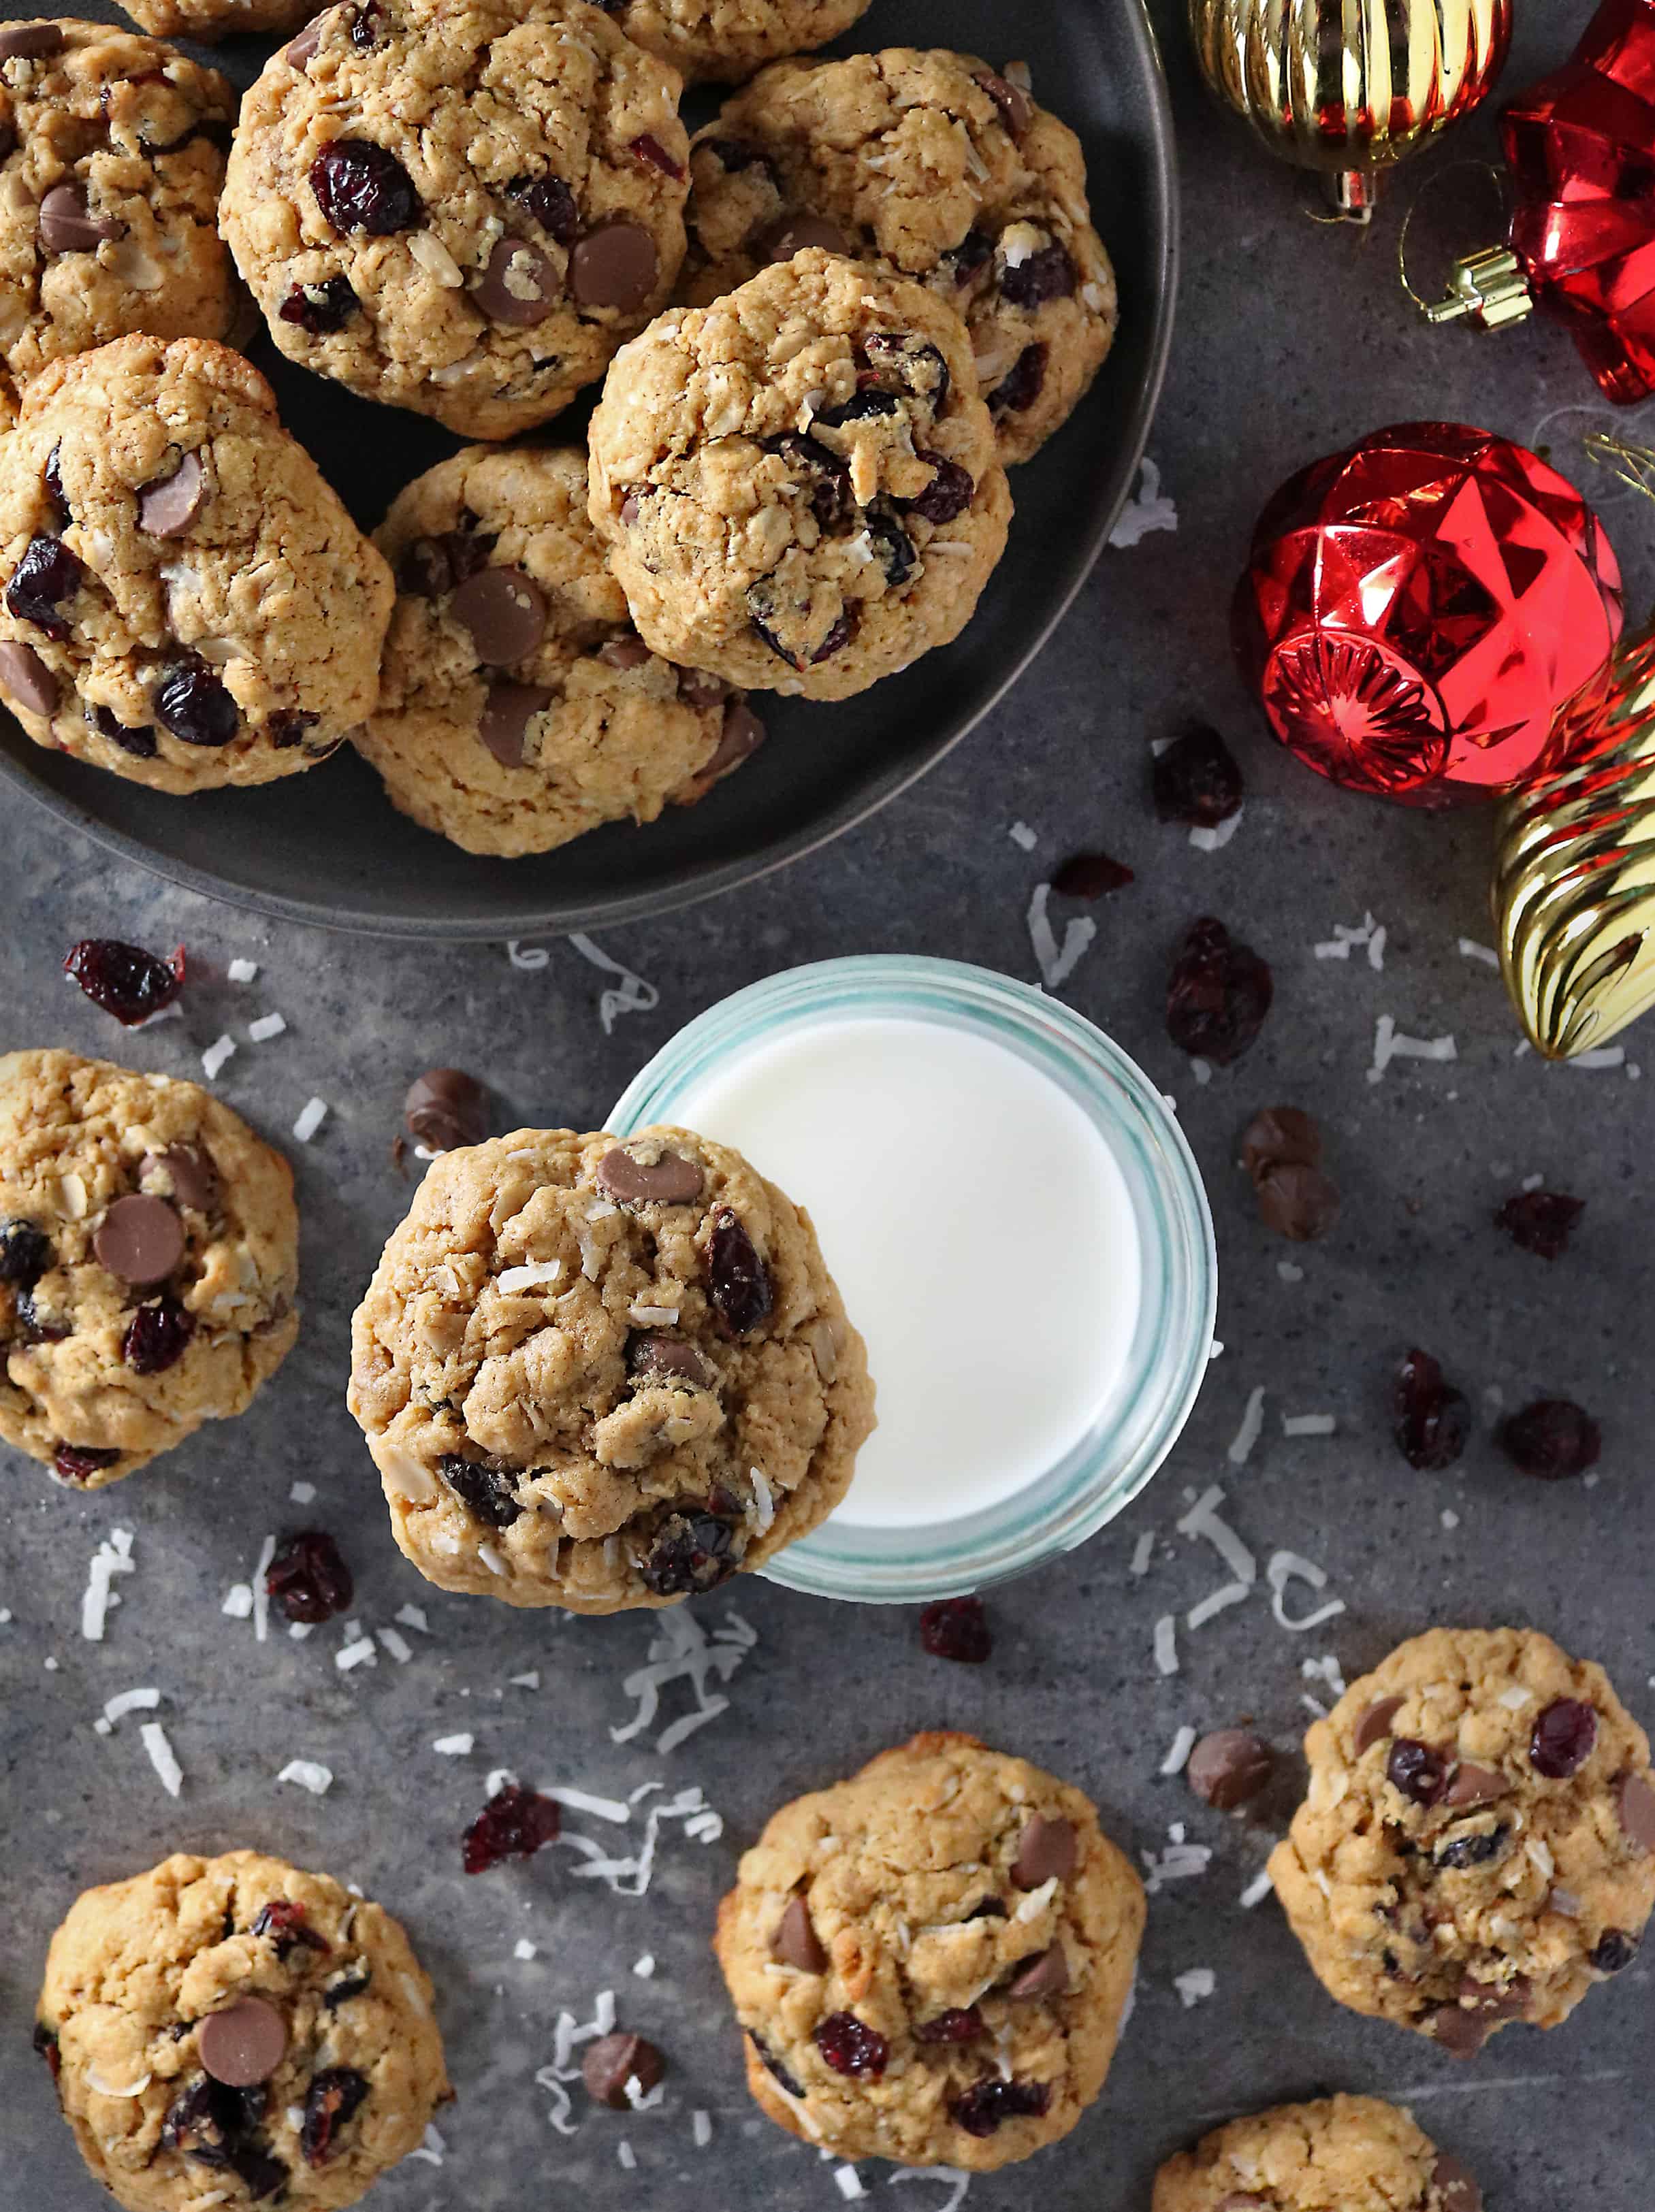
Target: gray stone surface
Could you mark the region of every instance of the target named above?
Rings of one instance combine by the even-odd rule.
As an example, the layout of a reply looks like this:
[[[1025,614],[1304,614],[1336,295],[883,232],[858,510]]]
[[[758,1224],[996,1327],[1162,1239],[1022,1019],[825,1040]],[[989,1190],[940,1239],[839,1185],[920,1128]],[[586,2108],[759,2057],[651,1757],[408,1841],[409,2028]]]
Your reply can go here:
[[[1273,1905],[1238,1909],[1268,1832],[1211,1814],[1155,1771],[1175,1729],[1253,1715],[1285,1748],[1304,1724],[1302,1660],[1331,1652],[1350,1675],[1428,1622],[1532,1622],[1604,1662],[1636,1711],[1650,1718],[1648,1369],[1642,1321],[1652,1291],[1646,1148],[1654,1084],[1520,1060],[1497,979],[1456,944],[1486,939],[1487,823],[1371,808],[1323,787],[1266,743],[1230,672],[1225,608],[1256,510],[1291,467],[1384,421],[1435,411],[1542,441],[1583,482],[1579,431],[1605,414],[1565,339],[1543,327],[1488,343],[1426,332],[1397,298],[1391,264],[1404,182],[1366,240],[1311,226],[1300,188],[1206,111],[1165,6],[1186,165],[1186,274],[1174,368],[1153,442],[1180,528],[1109,556],[1032,678],[922,787],[836,847],[742,896],[605,940],[661,994],[604,1036],[594,1011],[602,979],[563,944],[533,973],[495,950],[390,947],[268,927],[110,864],[19,804],[0,823],[12,922],[0,940],[0,1048],[46,1042],[190,1074],[210,1038],[277,1007],[289,1033],[239,1052],[216,1087],[279,1141],[313,1091],[332,1109],[312,1146],[294,1146],[305,1218],[305,1334],[250,1417],[88,1501],[10,1457],[0,1568],[7,1947],[0,1971],[0,2198],[20,2212],[70,2212],[96,2202],[27,2043],[32,1998],[48,1932],[80,1887],[135,1870],[173,1848],[257,1844],[356,1880],[405,1917],[437,1982],[459,2101],[443,2118],[447,2166],[408,2165],[375,2197],[390,2212],[478,2212],[545,2202],[680,2212],[839,2204],[831,2172],[751,2114],[707,1944],[714,1904],[768,1810],[918,1726],[966,1726],[1078,1779],[1132,1851],[1160,1847],[1175,1820],[1215,1850],[1211,1872],[1153,1900],[1137,2016],[1099,2106],[1065,2146],[970,2191],[972,2207],[1142,2212],[1156,2160],[1208,2122],[1326,2084],[1398,2096],[1482,2173],[1499,2212],[1567,2204],[1643,2212],[1655,2139],[1647,2092],[1650,1970],[1640,1965],[1552,2036],[1512,2030],[1470,2069],[1334,2008],[1311,1980]],[[454,1061],[488,1074],[515,1117],[590,1126],[675,1026],[732,988],[800,960],[862,950],[947,952],[1031,977],[1024,914],[1032,886],[1068,849],[1097,842],[1136,868],[1066,991],[1172,1091],[1213,1192],[1223,1268],[1220,1358],[1181,1447],[1136,1510],[1079,1555],[992,1596],[996,1655],[981,1671],[927,1660],[910,1616],[817,1603],[749,1583],[701,1607],[709,1626],[732,1604],[760,1634],[723,1717],[671,1756],[611,1741],[651,1626],[510,1613],[429,1591],[391,1546],[373,1473],[342,1402],[348,1312],[407,1195],[386,1157],[404,1085],[425,1065]],[[725,1822],[716,1843],[668,1838],[649,1895],[630,1902],[575,1881],[567,1852],[468,1881],[456,1839],[499,1766],[620,1796],[647,1782],[702,1785]],[[1507,1470],[1484,1426],[1451,1475],[1413,1474],[1387,1437],[1386,1376],[1409,1341],[1431,1347],[1472,1397],[1576,1395],[1603,1419],[1602,1481],[1550,1490]],[[338,1626],[261,1646],[218,1608],[303,1479],[350,1555],[370,1628],[411,1600],[429,1612],[411,1662],[337,1672]],[[1256,1602],[1188,1638],[1176,1679],[1152,1671],[1152,1624],[1220,1578],[1215,1559],[1172,1533],[1189,1490],[1220,1480],[1247,1540],[1320,1559],[1348,1612],[1305,1639],[1286,1637]],[[1274,963],[1278,1001],[1256,1050],[1201,1088],[1164,1033],[1163,979],[1181,930],[1201,912],[1219,914]],[[585,2110],[565,2140],[533,2082],[562,2006],[585,2018],[599,1988],[672,2059],[665,2112],[630,2123]],[[1231,1152],[1249,1113],[1284,1099],[1323,1116],[1347,1211],[1327,1244],[1291,1253],[1259,1228]],[[99,932],[262,963],[255,985],[192,987],[182,1020],[127,1038],[56,974],[69,940]],[[1234,733],[1250,787],[1240,833],[1210,857],[1150,815],[1147,746],[1194,713]],[[1531,1172],[1588,1201],[1574,1250],[1549,1267],[1494,1232],[1492,1206]],[[161,1795],[129,1719],[105,1740],[90,1725],[106,1697],[152,1682],[187,1779],[178,1803]],[[137,1565],[101,1645],[80,1639],[77,1601],[100,1534],[131,1527]],[[1593,477],[1639,607],[1655,587],[1655,514]],[[1454,1034],[1459,1057],[1366,1080],[1378,1014],[1419,1035]],[[1550,0],[1523,9],[1512,83],[1560,58],[1583,11]],[[1311,942],[1370,912],[1386,929],[1384,969],[1313,959]],[[1253,1386],[1268,1390],[1263,1440],[1242,1470],[1225,1452]],[[326,1760],[338,1778],[319,1802],[273,1779],[295,1753]],[[1216,1996],[1186,2012],[1171,1978],[1195,1965],[1216,1971]],[[1336,1437],[1286,1441],[1283,1414],[1333,1413]],[[434,1736],[475,1730],[471,1759],[435,1756]],[[1146,1579],[1128,1571],[1142,1530],[1161,1540]],[[713,2114],[715,2148],[691,2148],[691,2110]],[[905,2212],[945,2204],[941,2185],[916,2181]],[[1027,857],[1006,836],[1019,817],[1041,834]]]

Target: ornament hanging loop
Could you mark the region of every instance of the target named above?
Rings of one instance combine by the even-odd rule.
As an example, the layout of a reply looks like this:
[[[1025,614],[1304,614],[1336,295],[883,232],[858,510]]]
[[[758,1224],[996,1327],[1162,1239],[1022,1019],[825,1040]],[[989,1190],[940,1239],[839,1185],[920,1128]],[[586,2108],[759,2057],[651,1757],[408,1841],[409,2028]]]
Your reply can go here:
[[[1450,163],[1423,183],[1406,210],[1397,240],[1397,273],[1402,287],[1412,302],[1433,325],[1469,319],[1483,329],[1497,329],[1524,320],[1535,305],[1528,279],[1517,256],[1506,246],[1488,248],[1458,258],[1452,265],[1446,294],[1433,301],[1424,296],[1410,281],[1406,261],[1410,226],[1428,194],[1450,174],[1472,167],[1493,179],[1504,205],[1504,190],[1500,171],[1481,160]]]

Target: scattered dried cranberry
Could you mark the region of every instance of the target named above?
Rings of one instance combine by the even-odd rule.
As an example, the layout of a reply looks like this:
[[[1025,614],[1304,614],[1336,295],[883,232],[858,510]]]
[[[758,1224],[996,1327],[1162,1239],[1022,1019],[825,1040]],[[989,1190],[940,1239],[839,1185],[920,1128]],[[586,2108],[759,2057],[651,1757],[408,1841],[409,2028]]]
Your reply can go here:
[[[748,2030],[749,2039],[762,2064],[788,2094],[801,2100],[806,2094],[804,2087],[771,2051],[757,2033]]]
[[[711,1302],[726,1330],[735,1335],[746,1334],[764,1322],[773,1307],[774,1291],[769,1270],[735,1212],[725,1206],[714,1213],[708,1253],[709,1290]]]
[[[1394,1741],[1387,1761],[1386,1774],[1392,1785],[1410,1802],[1427,1808],[1438,1803],[1448,1784],[1448,1764],[1444,1756],[1432,1747],[1416,1740],[1399,1738]]]
[[[332,1536],[324,1530],[310,1528],[283,1537],[266,1572],[266,1593],[289,1620],[317,1625],[347,1610],[354,1595],[353,1577]]]
[[[283,1962],[300,1946],[324,1953],[331,1948],[325,1938],[307,1925],[304,1905],[284,1898],[268,1900],[260,1909],[249,1930],[255,1938],[270,1937],[278,1962]]]
[[[1585,1208],[1585,1201],[1561,1193],[1537,1189],[1513,1194],[1496,1212],[1494,1221],[1522,1249],[1549,1261],[1561,1256]]]
[[[195,1330],[195,1321],[175,1298],[168,1295],[152,1304],[139,1306],[134,1313],[123,1338],[122,1352],[125,1362],[135,1373],[143,1376],[157,1374],[173,1367],[182,1356]]]
[[[1472,1829],[1451,1838],[1433,1853],[1432,1863],[1439,1869],[1464,1870],[1488,1863],[1503,1853],[1510,1835],[1509,1827],[1502,1823],[1487,1830]]]
[[[1406,1353],[1396,1376],[1393,1391],[1394,1433],[1398,1447],[1410,1465],[1421,1471],[1441,1471],[1455,1462],[1463,1451],[1469,1429],[1469,1408],[1463,1393],[1445,1384],[1439,1362],[1416,1347]]]
[[[1506,1454],[1523,1473],[1548,1481],[1582,1474],[1599,1460],[1601,1447],[1600,1425],[1576,1403],[1565,1400],[1540,1400],[1506,1418],[1500,1425],[1498,1440]]]
[[[922,2043],[940,2045],[959,2045],[979,2039],[989,2032],[978,2007],[973,2005],[966,2008],[950,2008],[925,2021],[915,2023],[913,2031],[916,2040]]]
[[[252,2138],[265,2118],[269,2097],[262,2085],[240,2090],[203,2075],[198,2077],[168,2106],[159,2132],[161,2148],[179,2149],[203,2166],[232,2170],[243,2182],[255,2203],[271,2197],[289,2179],[288,2169]]]
[[[32,1288],[52,1264],[54,1255],[50,1241],[40,1229],[31,1223],[15,1219],[0,1225],[0,1281],[26,1291]]]
[[[64,489],[61,474],[61,446],[54,446],[43,468],[43,481],[52,519],[60,531],[70,525],[73,518]]]
[[[1135,871],[1101,852],[1076,854],[1055,871],[1051,886],[1060,896],[1093,900],[1130,884],[1135,879]]]
[[[46,2060],[54,2082],[59,2078],[61,2061],[58,2034],[42,2022],[37,2021],[33,2030],[32,2045],[34,2053]]]
[[[970,507],[977,489],[975,479],[963,465],[922,447],[916,447],[916,459],[933,467],[935,472],[930,484],[916,497],[900,502],[907,513],[939,526],[955,520]]]
[[[814,426],[837,430],[856,421],[891,416],[900,407],[900,393],[871,382],[860,387],[849,399],[818,411],[813,418]]]
[[[60,1440],[53,1447],[53,1465],[58,1474],[69,1480],[84,1480],[95,1473],[116,1463],[122,1455],[119,1449],[76,1446]]]
[[[856,513],[848,465],[818,441],[807,435],[789,433],[764,441],[764,450],[782,456],[795,470],[801,471],[810,481],[812,513],[819,530],[830,535],[846,527]]]
[[[1596,1971],[1606,1974],[1616,1974],[1630,1966],[1637,1955],[1640,1946],[1638,1936],[1611,1928],[1605,1932],[1590,1954],[1590,1963]]]
[[[476,1516],[494,1528],[506,1528],[514,1522],[523,1510],[513,1493],[515,1477],[454,1455],[445,1455],[438,1461],[437,1472]]]
[[[528,1857],[559,1836],[562,1812],[557,1801],[511,1783],[498,1791],[466,1829],[462,1838],[462,1863],[467,1875],[478,1875],[510,1856]]]
[[[977,2138],[992,2136],[1006,2121],[1022,2117],[1041,2117],[1047,2112],[1050,2096],[1050,2085],[989,2076],[973,2084],[949,2108],[955,2123],[965,2132]]]
[[[1161,820],[1211,828],[1236,814],[1243,802],[1244,785],[1240,767],[1216,730],[1200,724],[1192,726],[1153,759],[1152,787],[1155,811]]]
[[[337,234],[390,235],[413,228],[422,217],[423,206],[413,182],[401,162],[387,149],[363,139],[339,138],[326,145],[310,165],[309,180],[323,217]]]
[[[934,1601],[922,1607],[920,1616],[921,1641],[925,1650],[932,1656],[963,1663],[981,1663],[991,1656],[992,1636],[981,1599],[969,1595]]]
[[[236,734],[240,719],[234,700],[219,677],[197,654],[191,653],[165,668],[154,699],[156,716],[164,727],[183,742],[204,747],[219,747],[230,742]]]
[[[892,514],[874,508],[868,511],[866,524],[867,538],[879,560],[889,587],[899,589],[908,580],[918,559],[915,545]]]
[[[1592,1705],[1579,1700],[1566,1698],[1555,1700],[1542,1711],[1533,1728],[1529,1748],[1530,1764],[1538,1773],[1549,1779],[1563,1780],[1575,1774],[1591,1754],[1597,1737],[1597,1717]]]
[[[401,558],[398,578],[399,591],[432,599],[445,596],[487,565],[498,540],[495,536],[460,529],[437,537],[414,539]]]
[[[1255,1041],[1273,1000],[1273,981],[1270,968],[1250,947],[1233,942],[1223,923],[1205,916],[1190,927],[1171,972],[1167,994],[1167,1027],[1173,1042],[1192,1056],[1225,1066],[1242,1055]]]
[[[1025,411],[1036,403],[1045,384],[1049,349],[1045,343],[1037,343],[1025,348],[1001,382],[986,398],[992,414]]]
[[[88,939],[76,942],[64,959],[64,969],[94,1003],[126,1026],[137,1025],[166,1008],[178,997],[185,978],[185,955],[181,946],[166,961],[141,947],[114,939]]]
[[[1015,264],[1006,264],[998,282],[1001,297],[1013,306],[1032,309],[1053,300],[1073,297],[1077,286],[1078,274],[1074,260],[1062,243],[1056,240]]]
[[[669,1596],[701,1593],[716,1587],[735,1571],[742,1553],[735,1546],[735,1525],[703,1504],[667,1513],[659,1525],[648,1553],[638,1571],[646,1586],[656,1595]]]
[[[340,274],[319,281],[293,287],[277,310],[279,319],[316,337],[338,331],[360,306],[358,299],[347,279]]]
[[[884,2074],[890,2056],[888,2040],[849,2011],[840,2011],[829,2014],[816,2029],[814,2041],[824,2062],[837,2073],[855,2078],[878,2079]]]
[[[572,191],[562,179],[550,175],[539,178],[520,177],[508,187],[509,196],[519,203],[545,233],[556,242],[567,246],[573,245],[579,233],[579,210]]]
[[[642,166],[653,168],[673,179],[681,179],[685,174],[684,165],[675,159],[653,134],[645,133],[632,141],[629,149]]]
[[[58,613],[60,604],[75,597],[83,573],[81,562],[59,538],[39,534],[31,538],[5,590],[5,604],[9,613],[40,629],[47,637],[61,641],[70,635],[70,623]]]
[[[307,2164],[315,2166],[325,2162],[335,2148],[334,2137],[338,2130],[350,2121],[368,2094],[369,2083],[361,2074],[348,2067],[324,2069],[313,2078],[305,2099],[301,2131],[301,2148]]]

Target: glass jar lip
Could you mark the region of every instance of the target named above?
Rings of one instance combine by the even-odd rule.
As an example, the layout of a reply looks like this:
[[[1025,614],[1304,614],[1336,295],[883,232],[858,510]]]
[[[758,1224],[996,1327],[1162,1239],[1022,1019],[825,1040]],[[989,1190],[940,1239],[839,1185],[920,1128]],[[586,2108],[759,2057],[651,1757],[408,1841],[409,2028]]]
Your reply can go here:
[[[1137,1497],[1168,1455],[1189,1417],[1209,1364],[1217,1304],[1217,1255],[1211,1213],[1199,1170],[1168,1101],[1132,1059],[1098,1027],[1056,997],[995,971],[929,955],[855,955],[795,967],[744,988],[695,1017],[651,1058],[618,1100],[607,1125],[621,1136],[652,1123],[679,1121],[673,1105],[712,1065],[788,1030],[823,1021],[891,1018],[946,1022],[1010,1048],[1061,1085],[1108,1143],[1128,1182],[1144,1254],[1144,1292],[1124,1389],[1099,1424],[1050,1471],[995,1506],[938,1528],[837,1528],[832,1518],[769,1560],[760,1571],[766,1579],[806,1594],[870,1602],[914,1602],[963,1594],[1012,1578],[1087,1540]]]

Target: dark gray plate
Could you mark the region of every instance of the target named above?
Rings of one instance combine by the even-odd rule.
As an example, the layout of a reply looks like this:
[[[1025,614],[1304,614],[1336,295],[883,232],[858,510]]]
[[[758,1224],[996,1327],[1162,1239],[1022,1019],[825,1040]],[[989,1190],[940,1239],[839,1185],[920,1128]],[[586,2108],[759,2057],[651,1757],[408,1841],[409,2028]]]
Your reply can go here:
[[[268,914],[360,933],[429,937],[526,938],[637,918],[732,888],[808,851],[866,817],[927,770],[990,709],[1040,648],[1085,579],[1132,486],[1165,367],[1176,289],[1177,185],[1171,116],[1153,37],[1138,0],[1098,0],[1007,10],[1002,0],[878,0],[845,46],[949,45],[1001,62],[1020,55],[1031,64],[1036,91],[1080,131],[1086,145],[1095,218],[1118,269],[1123,319],[1113,355],[1077,416],[1034,464],[1013,473],[1018,514],[1007,556],[963,639],[863,696],[837,706],[763,701],[772,739],[753,762],[700,805],[642,829],[614,825],[548,855],[507,862],[470,856],[396,814],[371,772],[348,749],[323,768],[253,792],[167,797],[38,748],[0,715],[0,772],[64,821],[175,882]],[[285,424],[308,447],[366,528],[374,526],[400,486],[459,443],[419,417],[366,404],[284,362],[262,337],[252,356],[276,386]],[[254,74],[269,46],[245,38],[228,43],[215,58],[242,82]],[[41,7],[4,0],[0,18],[34,15]],[[65,11],[119,20],[96,3]]]

